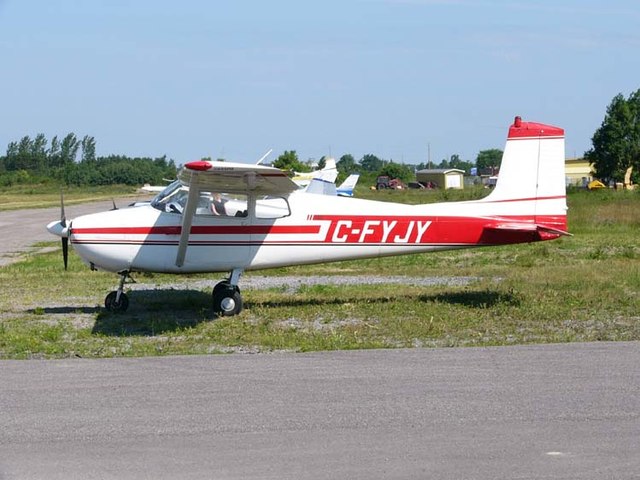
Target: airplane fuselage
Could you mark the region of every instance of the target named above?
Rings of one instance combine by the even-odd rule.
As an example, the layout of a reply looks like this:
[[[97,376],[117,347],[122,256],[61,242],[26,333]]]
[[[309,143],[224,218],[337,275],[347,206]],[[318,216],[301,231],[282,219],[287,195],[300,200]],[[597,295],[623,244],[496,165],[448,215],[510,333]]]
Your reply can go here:
[[[542,235],[534,229],[493,234],[489,227],[517,221],[521,224],[543,223],[561,229],[566,228],[564,215],[513,215],[518,207],[516,202],[494,202],[478,201],[420,205],[410,205],[299,193],[291,194],[286,202],[290,210],[280,218],[259,218],[260,203],[244,217],[228,216],[195,215],[191,227],[187,253],[183,265],[177,266],[175,261],[181,232],[181,214],[158,210],[150,205],[84,216],[73,221],[70,231],[70,241],[77,253],[95,268],[114,272],[129,271],[149,271],[169,273],[221,272],[237,268],[247,270],[351,259],[510,243],[517,243],[556,238],[555,234]],[[564,196],[537,201],[549,205],[549,212],[557,211],[557,204],[565,202]],[[522,204],[532,200],[522,199]]]

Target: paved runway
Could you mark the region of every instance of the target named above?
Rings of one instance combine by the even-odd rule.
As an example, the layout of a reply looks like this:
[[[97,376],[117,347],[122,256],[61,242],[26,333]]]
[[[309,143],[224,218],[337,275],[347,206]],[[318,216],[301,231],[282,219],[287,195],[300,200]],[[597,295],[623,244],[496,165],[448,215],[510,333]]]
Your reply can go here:
[[[410,479],[640,479],[640,343],[594,343],[584,344],[486,348],[387,350],[301,354],[269,354],[98,360],[0,361],[0,480],[19,479],[164,478],[277,479],[395,478]]]

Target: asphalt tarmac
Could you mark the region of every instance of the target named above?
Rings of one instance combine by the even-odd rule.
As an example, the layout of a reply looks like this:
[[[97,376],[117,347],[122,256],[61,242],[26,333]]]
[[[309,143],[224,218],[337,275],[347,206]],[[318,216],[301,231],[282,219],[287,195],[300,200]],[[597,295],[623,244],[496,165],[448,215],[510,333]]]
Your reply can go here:
[[[14,479],[375,479],[640,479],[640,343],[595,343],[583,344],[485,348],[352,351],[299,354],[232,355],[98,360],[0,361],[0,479]]]

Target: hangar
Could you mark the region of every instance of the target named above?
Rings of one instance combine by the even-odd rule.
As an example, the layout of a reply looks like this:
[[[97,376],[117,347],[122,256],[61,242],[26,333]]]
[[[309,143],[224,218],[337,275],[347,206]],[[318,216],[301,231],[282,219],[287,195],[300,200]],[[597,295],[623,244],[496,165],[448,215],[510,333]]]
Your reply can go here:
[[[417,171],[416,174],[417,181],[426,186],[435,186],[436,188],[453,189],[463,189],[464,184],[463,180],[464,170],[452,168],[447,169],[425,169]]]

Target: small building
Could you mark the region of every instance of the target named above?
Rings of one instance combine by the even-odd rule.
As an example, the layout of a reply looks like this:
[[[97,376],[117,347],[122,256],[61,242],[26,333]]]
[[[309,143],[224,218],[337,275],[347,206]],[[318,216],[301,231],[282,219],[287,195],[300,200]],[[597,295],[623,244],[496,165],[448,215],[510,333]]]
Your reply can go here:
[[[592,181],[594,172],[593,165],[588,161],[582,158],[565,159],[565,177],[566,185],[585,187]]]
[[[416,172],[417,181],[426,186],[430,187],[449,189],[463,189],[464,185],[463,179],[465,171],[460,169],[451,168],[449,169],[424,169]]]

